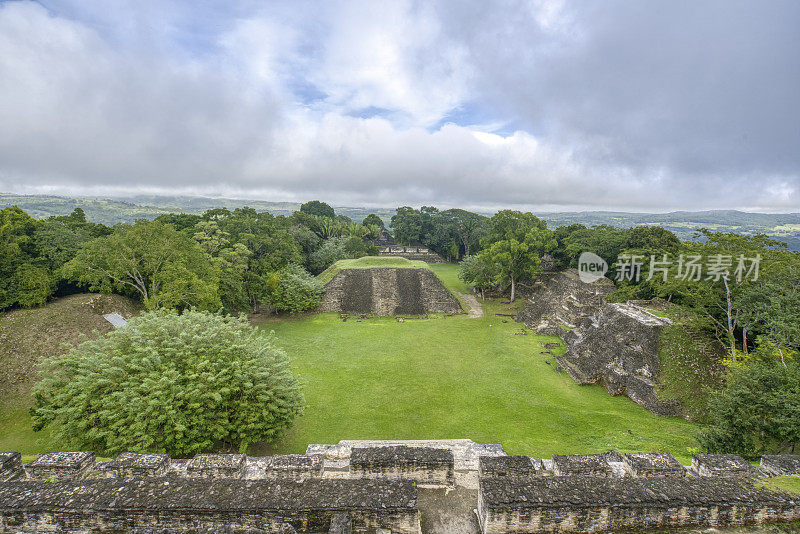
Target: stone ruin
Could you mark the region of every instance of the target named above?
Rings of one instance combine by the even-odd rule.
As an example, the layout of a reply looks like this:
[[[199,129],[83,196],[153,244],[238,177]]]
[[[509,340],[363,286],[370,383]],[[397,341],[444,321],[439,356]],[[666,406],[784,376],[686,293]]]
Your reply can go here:
[[[428,313],[439,313],[454,314],[462,312],[460,304],[442,284],[433,272],[427,269],[381,268],[369,269],[343,269],[325,286],[325,293],[318,309],[322,312],[332,312],[361,315],[391,316],[396,315],[424,315]]]
[[[672,324],[670,320],[656,316],[642,308],[632,304],[606,303],[595,316],[583,320],[579,326],[563,335],[568,350],[564,355],[556,358],[560,366],[579,384],[587,384],[601,382],[612,395],[624,394],[653,413],[665,416],[676,416],[681,414],[681,408],[677,401],[659,399],[656,393],[661,364],[659,354],[661,329]]]
[[[537,276],[531,293],[525,307],[517,316],[517,321],[522,322],[528,327],[543,335],[562,336],[566,330],[576,328],[582,320],[596,314],[605,303],[605,297],[614,290],[614,285],[610,280],[603,278],[591,284],[580,281],[576,268],[558,272],[546,272]]]
[[[669,319],[659,317],[632,303],[606,303],[605,298],[614,288],[613,283],[604,278],[592,284],[581,282],[575,269],[541,275],[523,311],[516,318],[540,334],[561,336],[567,347],[566,353],[556,359],[560,368],[566,371],[579,384],[602,383],[612,395],[624,394],[653,413],[665,416],[681,415],[681,408],[677,401],[659,399],[657,393],[660,364],[659,351],[662,328],[672,324]]]
[[[200,454],[190,459],[172,459],[163,454],[122,453],[114,460],[98,462],[91,452],[50,452],[23,466],[19,453],[0,453],[0,533],[213,533],[431,534],[435,532],[498,533],[636,531],[743,526],[800,520],[800,495],[766,489],[755,479],[776,474],[800,474],[800,457],[793,455],[764,456],[758,469],[734,455],[697,455],[687,467],[667,453],[609,453],[588,455],[554,455],[550,460],[506,455],[500,445],[477,444],[469,440],[427,440],[419,441],[343,441],[333,445],[309,445],[306,454],[251,457],[239,454]],[[449,527],[436,519],[455,515],[458,521]]]

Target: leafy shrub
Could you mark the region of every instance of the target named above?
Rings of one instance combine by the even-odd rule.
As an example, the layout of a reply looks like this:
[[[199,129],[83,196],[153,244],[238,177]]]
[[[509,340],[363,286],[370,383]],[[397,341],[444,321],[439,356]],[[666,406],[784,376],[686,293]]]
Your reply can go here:
[[[800,363],[789,360],[785,365],[775,358],[770,358],[732,366],[725,389],[714,396],[710,403],[710,420],[714,425],[700,435],[699,440],[704,450],[714,453],[736,453],[748,458],[755,458],[763,454],[793,451],[800,438]]]
[[[131,320],[128,326],[114,330],[96,340],[86,341],[63,356],[45,360],[42,369],[42,379],[34,386],[35,404],[32,413],[36,430],[51,427],[55,441],[66,447],[97,451],[109,455],[126,450],[138,452],[165,452],[179,457],[218,447],[245,449],[253,442],[277,440],[302,410],[303,400],[298,381],[290,371],[286,354],[274,346],[272,339],[261,335],[246,319],[188,310],[182,316],[172,312],[150,312]]]
[[[300,266],[292,264],[278,272],[271,275],[267,282],[267,291],[266,300],[274,309],[279,311],[300,312],[315,308],[319,303],[324,290],[324,285]]]
[[[355,237],[346,238],[344,237],[335,237],[326,240],[320,248],[310,255],[308,264],[313,273],[320,273],[337,261],[345,259],[354,259],[378,254],[377,248],[370,244],[364,242],[361,238]]]

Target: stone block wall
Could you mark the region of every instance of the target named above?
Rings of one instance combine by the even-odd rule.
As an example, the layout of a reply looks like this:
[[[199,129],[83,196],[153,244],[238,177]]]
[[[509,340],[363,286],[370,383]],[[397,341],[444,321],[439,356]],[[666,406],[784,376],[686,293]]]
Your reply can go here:
[[[634,477],[681,477],[686,476],[686,468],[671,455],[667,453],[628,453],[623,456],[622,461],[627,472]]]
[[[754,477],[800,472],[800,455],[765,456],[760,471],[736,455],[696,455],[688,469],[667,453],[609,453],[586,455],[554,455],[552,459],[537,460],[526,456],[507,456],[499,445],[476,444],[470,440],[424,440],[383,442],[343,441],[335,445],[310,445],[306,454],[263,457],[203,454],[186,461],[157,454],[122,453],[113,461],[95,463],[92,452],[49,453],[23,467],[19,453],[0,453],[0,468],[17,479],[0,481],[0,533],[44,532],[77,534],[107,532],[134,534],[172,533],[311,534],[332,533],[421,534],[417,487],[446,488],[436,499],[443,512],[453,505],[464,509],[464,524],[472,523],[476,507],[483,533],[634,531],[726,527],[800,520],[800,496],[764,488]],[[466,493],[475,499],[474,504],[461,502]],[[425,501],[426,514],[435,513]]]
[[[29,464],[25,468],[28,477],[35,480],[45,480],[49,478],[54,477],[60,480],[81,480],[95,466],[95,456],[94,452],[78,451],[71,452],[53,452],[43,454]]]
[[[24,471],[20,453],[16,452],[4,452],[0,454],[0,482],[24,477]]]
[[[699,476],[706,477],[755,477],[759,475],[758,471],[748,462],[743,458],[737,455],[731,454],[700,454],[694,456],[690,467],[693,472]]]
[[[784,455],[766,455],[761,458],[760,463],[760,469],[767,474],[772,476],[789,475],[796,475],[800,474],[800,455],[790,454]]]
[[[717,527],[738,526],[765,522],[792,521],[800,519],[800,504],[795,496],[769,491],[731,479],[685,478],[605,478],[577,476],[573,477],[481,478],[478,509],[482,534],[546,532],[577,532],[662,530],[698,527]]]
[[[353,449],[350,458],[350,475],[357,478],[380,478],[412,480],[420,485],[452,487],[455,483],[454,464],[453,453],[448,450],[420,447],[389,446],[385,447],[366,447]]]
[[[244,533],[261,532],[278,533],[286,523],[300,533],[328,532],[334,517],[347,513],[353,532],[372,532],[381,527],[399,534],[421,534],[415,489],[412,482],[397,480],[311,480],[299,482],[282,479],[278,481],[223,479],[177,479],[151,478],[132,481],[101,479],[67,483],[11,482],[0,484],[0,533],[48,532],[71,533],[100,531],[135,532],[217,532]]]

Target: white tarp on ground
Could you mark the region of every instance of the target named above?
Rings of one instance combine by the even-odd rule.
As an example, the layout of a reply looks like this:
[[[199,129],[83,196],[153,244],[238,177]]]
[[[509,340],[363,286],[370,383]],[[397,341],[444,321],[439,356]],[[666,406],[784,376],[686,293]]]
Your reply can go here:
[[[116,328],[127,325],[126,319],[117,313],[111,313],[103,315],[103,317]]]

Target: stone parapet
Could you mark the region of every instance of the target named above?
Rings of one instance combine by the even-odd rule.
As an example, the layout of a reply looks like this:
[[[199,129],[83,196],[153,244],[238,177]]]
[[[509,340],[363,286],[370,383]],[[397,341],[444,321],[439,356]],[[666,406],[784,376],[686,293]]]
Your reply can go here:
[[[453,454],[450,450],[432,448],[401,446],[390,446],[386,447],[370,447],[353,449],[350,458],[350,475],[357,478],[375,478],[404,479],[411,480],[420,485],[449,487],[455,485],[454,460]]]
[[[652,478],[576,477],[513,477],[481,479],[478,508],[482,534],[553,532],[635,531],[737,526],[767,522],[792,521],[800,519],[800,497],[771,491],[732,479],[711,479],[698,477]]]

